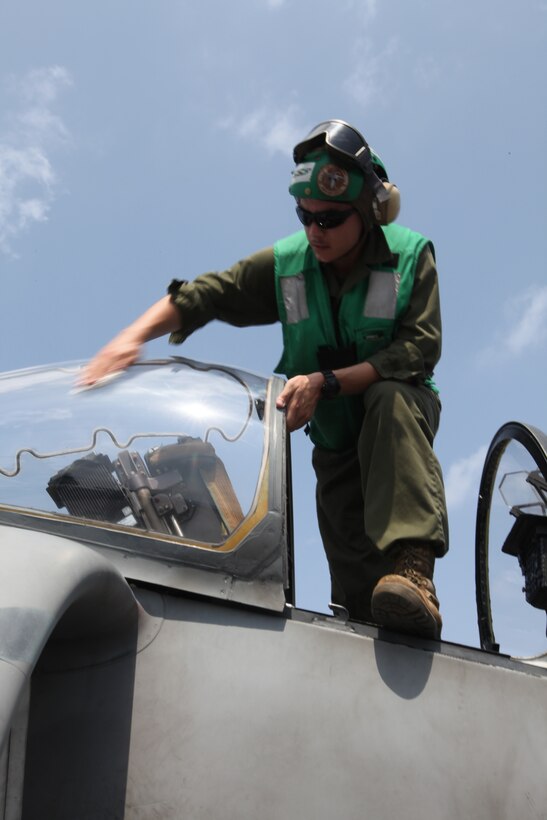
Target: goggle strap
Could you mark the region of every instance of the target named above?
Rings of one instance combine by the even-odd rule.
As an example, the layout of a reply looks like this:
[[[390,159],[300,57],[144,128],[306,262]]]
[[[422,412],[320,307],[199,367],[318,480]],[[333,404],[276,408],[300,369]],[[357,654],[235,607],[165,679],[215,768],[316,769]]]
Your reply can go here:
[[[385,202],[389,196],[388,192],[380,179],[374,170],[372,164],[372,160],[369,146],[365,143],[354,155],[355,159],[358,163],[363,172],[368,179],[370,184],[373,189],[376,199],[380,202]]]
[[[374,193],[377,200],[381,203],[386,202],[389,198],[390,194],[382,182],[375,173],[374,175],[379,182],[380,183],[379,188],[375,186]]]

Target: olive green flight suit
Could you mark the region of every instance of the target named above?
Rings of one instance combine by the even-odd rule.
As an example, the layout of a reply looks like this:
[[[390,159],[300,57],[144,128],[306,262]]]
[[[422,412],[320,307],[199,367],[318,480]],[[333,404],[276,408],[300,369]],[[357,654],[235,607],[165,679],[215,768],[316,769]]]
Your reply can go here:
[[[436,268],[431,251],[426,248],[419,259],[412,294],[391,343],[368,358],[382,378],[363,393],[364,421],[356,447],[340,452],[314,448],[313,463],[317,478],[317,506],[319,527],[330,567],[333,601],[347,608],[354,619],[370,620],[370,598],[375,582],[393,568],[393,548],[409,543],[433,546],[437,557],[446,553],[448,543],[447,524],[441,469],[431,447],[439,423],[440,403],[435,393],[424,385],[441,355],[441,325]],[[269,247],[245,259],[224,272],[203,274],[190,283],[174,280],[168,289],[181,314],[181,330],[171,335],[170,342],[180,343],[197,329],[215,318],[241,327],[279,322],[275,288],[274,251]],[[370,274],[371,266],[389,262],[392,254],[379,227],[371,229],[360,260],[347,277],[340,281],[330,266],[322,266],[334,314],[344,293]]]

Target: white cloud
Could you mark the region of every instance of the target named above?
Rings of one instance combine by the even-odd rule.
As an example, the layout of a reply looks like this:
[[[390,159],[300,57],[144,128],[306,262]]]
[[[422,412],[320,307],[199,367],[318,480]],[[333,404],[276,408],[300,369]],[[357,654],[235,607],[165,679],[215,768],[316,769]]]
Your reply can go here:
[[[413,68],[413,73],[415,77],[418,87],[427,91],[439,85],[442,80],[442,76],[441,65],[438,60],[430,55],[426,54],[416,58]]]
[[[264,105],[242,118],[229,117],[219,123],[220,127],[231,132],[241,139],[259,144],[267,150],[269,154],[281,153],[285,155],[290,154],[294,145],[306,132],[306,128],[299,123],[299,108],[295,105],[290,105],[287,109],[276,111],[269,106]]]
[[[468,498],[477,496],[483,467],[487,451],[487,446],[481,446],[475,453],[452,464],[447,472],[445,480],[445,488],[448,508],[452,509],[462,506]]]
[[[367,22],[371,20],[376,16],[378,7],[378,0],[353,0],[348,4],[352,10],[362,21]]]
[[[68,142],[70,136],[63,122],[51,109],[62,89],[72,84],[69,73],[63,67],[54,66],[31,71],[22,78],[10,78],[7,84],[15,100],[13,109],[6,113],[0,137],[0,252],[13,256],[12,243],[18,235],[33,223],[46,221],[54,198],[57,177],[49,157],[53,149]]]
[[[479,364],[489,365],[495,362],[506,361],[508,357],[515,358],[530,350],[543,346],[547,339],[547,285],[537,286],[531,287],[521,294],[512,299],[505,309],[507,328],[502,332],[498,333],[494,343],[479,353]]]
[[[387,83],[393,82],[393,72],[386,71],[386,67],[391,66],[399,47],[397,38],[393,37],[388,40],[383,48],[379,48],[378,41],[368,37],[359,37],[353,49],[353,63],[355,67],[351,74],[347,77],[343,84],[345,92],[361,106],[366,108],[385,97],[387,98]]]
[[[547,286],[530,289],[517,301],[516,310],[520,309],[521,315],[513,329],[508,335],[506,345],[508,350],[515,355],[519,355],[528,348],[540,345],[544,342],[547,336]]]
[[[364,16],[365,20],[371,20],[376,16],[377,12],[378,4],[377,0],[365,0],[365,2],[360,1],[359,5],[361,12]]]

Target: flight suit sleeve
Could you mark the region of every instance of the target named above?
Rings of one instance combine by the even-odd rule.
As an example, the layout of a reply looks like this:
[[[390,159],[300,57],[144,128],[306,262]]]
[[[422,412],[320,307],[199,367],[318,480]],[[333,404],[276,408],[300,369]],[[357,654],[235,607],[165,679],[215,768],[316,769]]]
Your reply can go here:
[[[181,319],[180,328],[170,335],[169,341],[176,344],[181,343],[197,329],[216,319],[238,327],[271,324],[279,320],[275,289],[274,256],[272,247],[260,251],[237,263],[223,272],[210,272],[199,276],[191,282],[173,280],[168,288],[168,293],[179,311]]]
[[[418,261],[412,294],[407,308],[400,320],[393,340],[389,346],[372,355],[368,360],[375,368],[381,377],[407,381],[421,381],[431,374],[440,357],[442,333],[438,282],[436,266],[432,251],[428,246],[422,252]]]

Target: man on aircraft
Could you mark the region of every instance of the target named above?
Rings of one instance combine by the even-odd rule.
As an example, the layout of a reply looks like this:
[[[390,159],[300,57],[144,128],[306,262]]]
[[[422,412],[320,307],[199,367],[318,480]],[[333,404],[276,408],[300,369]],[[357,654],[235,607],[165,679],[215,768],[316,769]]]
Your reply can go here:
[[[320,123],[294,149],[295,166],[289,188],[304,229],[252,255],[222,273],[204,274],[191,282],[173,281],[166,295],[102,349],[85,369],[81,382],[88,385],[135,362],[144,342],[170,332],[170,342],[179,343],[214,318],[239,326],[282,322],[284,347],[276,371],[289,377],[276,405],[285,412],[289,431],[306,426],[312,441],[319,526],[330,569],[333,602],[346,608],[352,618],[373,622],[390,629],[438,639],[443,625],[433,580],[434,559],[447,551],[447,519],[441,470],[431,446],[439,423],[440,403],[432,375],[441,351],[441,325],[436,267],[431,243],[419,234],[393,223],[399,211],[399,191],[389,180],[384,165],[357,130],[339,119]]]

